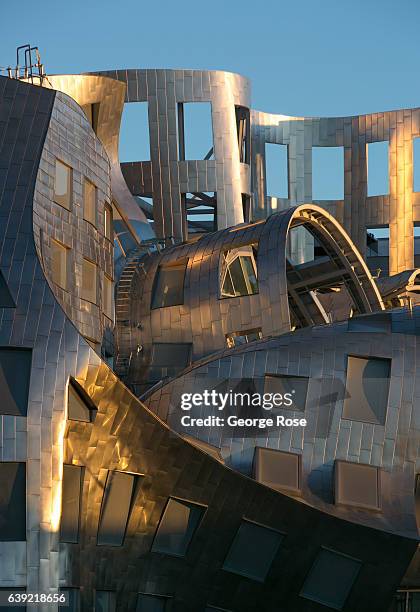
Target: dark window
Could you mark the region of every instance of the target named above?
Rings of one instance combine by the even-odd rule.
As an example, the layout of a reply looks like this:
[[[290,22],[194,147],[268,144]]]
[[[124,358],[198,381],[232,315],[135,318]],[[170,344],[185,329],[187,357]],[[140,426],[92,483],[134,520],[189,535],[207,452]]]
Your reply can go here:
[[[337,460],[335,462],[335,503],[362,507],[374,510],[379,510],[381,506],[380,497],[380,469],[374,466]]]
[[[182,556],[186,554],[189,545],[196,529],[204,514],[205,508],[186,501],[169,498],[158,527],[152,547],[152,552],[160,552],[173,555]]]
[[[254,476],[257,481],[275,489],[282,490],[288,490],[294,492],[299,492],[301,487],[301,456],[295,453],[291,453],[268,448],[256,447],[254,458]]]
[[[77,588],[71,587],[61,587],[60,592],[64,593],[68,593],[69,602],[68,607],[62,608],[68,612],[80,612],[80,590]]]
[[[259,581],[263,582],[267,575],[280,546],[284,536],[280,533],[272,529],[244,520],[243,520],[237,532],[223,565],[223,569]]]
[[[106,591],[96,590],[95,593],[95,612],[116,612],[116,596],[115,592],[110,591]]]
[[[367,197],[388,194],[389,192],[389,141],[380,141],[366,144],[367,176]]]
[[[262,338],[262,332],[261,328],[254,328],[254,329],[231,333],[226,335],[226,340],[228,348],[232,348],[238,346],[254,341],[258,340]]]
[[[84,468],[80,466],[63,464],[62,500],[61,523],[60,530],[60,538],[62,542],[77,543],[79,538],[80,513],[83,481],[83,472]]]
[[[26,589],[21,587],[0,587],[0,593],[2,596],[7,598],[11,593],[22,593],[22,594],[26,593]],[[27,606],[8,605],[0,605],[0,612],[12,612],[27,611]]]
[[[190,362],[191,348],[191,344],[187,343],[155,343],[153,345],[152,366],[166,368],[185,368]]]
[[[389,226],[383,226],[371,227],[367,227],[366,231],[367,233],[367,257],[389,257],[389,237],[390,235]]]
[[[2,273],[0,271],[0,308],[16,308],[15,304],[5,280]]]
[[[167,608],[166,603],[167,605],[168,598],[164,596],[154,595],[142,593],[138,593],[136,611],[137,612],[164,612]]]
[[[196,160],[211,159],[213,156],[213,136],[212,123],[211,102],[199,102],[187,103],[178,103],[178,120],[179,160]]]
[[[245,296],[258,293],[257,266],[256,260],[257,254],[257,250],[256,245],[249,245],[225,251],[222,255],[220,264],[221,266],[220,272],[221,294],[222,298]]]
[[[122,546],[124,539],[130,512],[138,486],[140,476],[135,475],[128,473],[109,470],[102,502],[101,513],[99,524],[97,541],[98,545],[118,546]]]
[[[266,374],[264,380],[264,393],[280,394],[283,397],[281,409],[285,409],[299,411],[304,411],[305,409],[308,386],[308,378],[296,376],[280,375]]]
[[[68,387],[68,419],[72,420],[90,422],[93,418],[96,412],[96,407],[83,389],[75,380],[71,378]]]
[[[176,265],[166,266],[159,266],[155,280],[152,303],[152,309],[183,304],[184,302],[184,281],[187,264],[185,260],[184,262]]]
[[[305,581],[300,595],[305,598],[325,605],[337,610],[342,610],[351,589],[356,579],[361,567],[361,561],[352,558],[337,552],[322,548],[320,551]]]
[[[288,145],[283,144],[265,143],[265,164],[266,192],[267,196],[282,198],[289,198],[288,173]]]
[[[6,348],[0,348],[0,395],[1,399],[0,408],[0,414],[6,414],[18,416],[26,416],[31,368],[32,353],[30,349]]]
[[[26,541],[26,467],[25,463],[10,462],[1,462],[0,467],[0,541]]]
[[[241,194],[242,196],[243,219],[245,223],[249,223],[251,219],[251,196],[250,196],[246,194]]]
[[[250,164],[250,148],[249,144],[250,136],[250,111],[248,108],[240,106],[235,106],[235,110],[238,142],[240,163]]]
[[[344,151],[343,147],[334,147],[323,146],[312,148],[312,200],[342,200],[344,197]]]
[[[367,358],[348,356],[346,386],[343,410],[343,418],[358,421],[384,425],[385,423],[388,399],[391,364],[391,360],[378,358]]]

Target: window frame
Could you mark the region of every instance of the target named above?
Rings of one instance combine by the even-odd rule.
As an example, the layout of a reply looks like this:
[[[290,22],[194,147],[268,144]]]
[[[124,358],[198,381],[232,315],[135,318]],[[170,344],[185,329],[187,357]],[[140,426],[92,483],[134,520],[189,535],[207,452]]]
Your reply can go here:
[[[73,167],[56,156],[55,161],[54,179],[53,190],[53,202],[60,206],[66,210],[71,211],[73,203]],[[68,179],[68,198],[65,198],[66,200],[68,199],[68,207],[64,202],[63,204],[64,197],[57,194],[56,191],[56,187],[57,165],[60,164],[66,168],[69,172]]]
[[[83,185],[83,219],[91,225],[97,229],[98,213],[98,188],[88,177],[84,176]],[[88,185],[93,188],[93,220],[86,215],[87,209],[87,198],[86,194]]]
[[[80,291],[81,295],[80,294],[81,299],[94,305],[98,306],[98,280],[99,276],[98,273],[99,267],[97,263],[83,256],[82,263],[82,268],[81,287]],[[92,266],[95,270],[95,301],[92,300],[84,296],[83,284],[84,274],[84,268],[85,262]]]

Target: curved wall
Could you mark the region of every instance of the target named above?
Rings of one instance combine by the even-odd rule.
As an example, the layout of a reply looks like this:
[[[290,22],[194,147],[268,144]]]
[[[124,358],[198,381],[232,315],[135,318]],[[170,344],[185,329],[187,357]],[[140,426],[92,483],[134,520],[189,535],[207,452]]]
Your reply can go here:
[[[141,161],[122,164],[123,173],[132,194],[153,197],[154,227],[158,238],[172,238],[178,242],[186,239],[185,215],[182,206],[182,194],[200,192],[215,192],[217,196],[217,225],[219,229],[235,225],[243,221],[242,194],[250,194],[250,165],[240,162],[235,110],[235,105],[250,108],[250,83],[246,78],[236,74],[222,71],[129,69],[107,71],[96,73],[127,83],[126,103],[148,101],[151,161]],[[214,159],[180,160],[179,149],[178,118],[178,105],[189,102],[211,102]]]
[[[312,147],[344,147],[344,198],[340,200],[322,200],[315,202],[324,207],[343,225],[362,254],[366,256],[366,228],[381,225],[389,225],[390,236],[389,259],[389,274],[392,275],[414,267],[414,223],[420,221],[420,193],[413,191],[413,139],[420,136],[420,109],[406,109],[358,116],[325,118],[313,118],[291,117],[255,111],[251,113],[252,155],[252,174],[254,201],[254,213],[258,219],[267,216],[273,211],[304,202],[312,202]],[[276,200],[267,193],[266,182],[265,143],[288,144],[288,168],[289,198]],[[367,143],[389,141],[389,194],[367,197]]]

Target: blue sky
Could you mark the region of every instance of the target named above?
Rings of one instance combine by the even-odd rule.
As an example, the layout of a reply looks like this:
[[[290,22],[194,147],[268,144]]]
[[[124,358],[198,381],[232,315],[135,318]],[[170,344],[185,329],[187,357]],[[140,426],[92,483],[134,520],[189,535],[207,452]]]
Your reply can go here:
[[[126,67],[149,67],[223,69],[241,73],[252,79],[252,108],[293,115],[348,115],[420,105],[420,38],[418,34],[420,7],[418,0],[275,0],[258,1],[218,0],[196,1],[188,0],[147,2],[140,0],[99,1],[77,0],[67,3],[49,0],[12,2],[7,0],[3,3],[0,30],[0,66],[15,65],[15,47],[28,42],[39,46],[48,73],[66,73]]]

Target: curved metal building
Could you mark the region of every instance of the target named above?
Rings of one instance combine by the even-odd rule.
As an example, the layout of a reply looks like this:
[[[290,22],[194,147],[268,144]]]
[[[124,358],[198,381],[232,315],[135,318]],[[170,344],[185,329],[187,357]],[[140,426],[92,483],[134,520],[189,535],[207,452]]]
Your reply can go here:
[[[251,111],[250,82],[242,76],[220,71],[120,70],[101,73],[40,77],[40,85],[0,76],[0,592],[67,593],[71,611],[184,612],[315,612],[328,609],[350,612],[398,612],[413,602],[420,583],[418,554],[419,407],[417,275],[415,252],[416,195],[412,187],[412,139],[417,136],[418,110],[343,119],[295,119]],[[117,155],[123,103],[148,102],[151,159],[121,164]],[[344,197],[334,201],[312,200],[312,147],[343,147]],[[187,159],[187,104],[210,103],[213,146],[199,159]],[[366,144],[389,139],[389,194],[367,195]],[[287,145],[287,197],[276,198],[267,191],[266,144]],[[212,392],[223,404],[193,406],[193,396]],[[382,238],[369,230],[389,228],[389,263],[384,261]],[[254,398],[282,397],[280,405],[254,404]],[[59,609],[45,600],[36,607],[43,612]],[[379,262],[386,274],[371,274]]]

